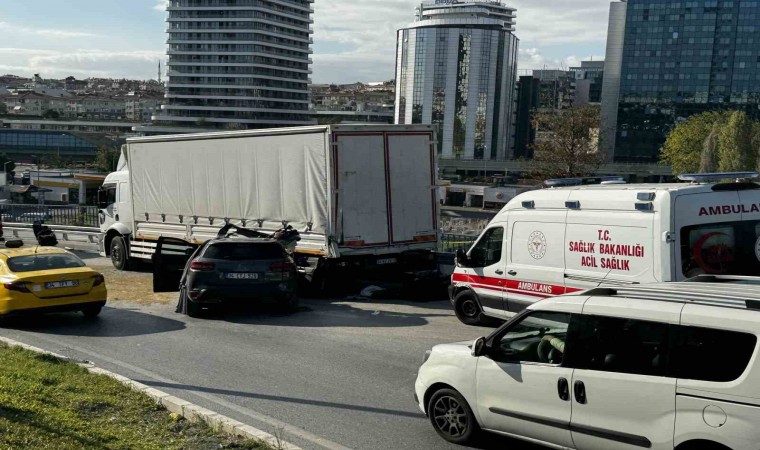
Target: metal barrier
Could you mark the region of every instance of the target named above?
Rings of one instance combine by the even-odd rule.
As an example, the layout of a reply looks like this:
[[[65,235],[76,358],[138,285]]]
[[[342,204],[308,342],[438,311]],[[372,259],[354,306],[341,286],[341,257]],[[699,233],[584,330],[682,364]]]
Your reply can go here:
[[[0,211],[3,223],[32,223],[37,220],[42,220],[48,225],[55,225],[89,227],[98,227],[98,206],[65,205],[61,206],[49,205],[17,204],[0,204]]]
[[[99,228],[89,227],[78,227],[72,226],[48,225],[54,232],[59,241],[72,243],[85,244],[89,250],[97,250],[97,245],[101,234]],[[3,236],[6,240],[19,239],[32,243],[36,241],[31,224],[17,223],[3,223]]]
[[[439,244],[439,252],[448,253],[453,253],[460,249],[465,251],[469,249],[478,237],[478,235],[468,235],[444,233],[441,237]]]

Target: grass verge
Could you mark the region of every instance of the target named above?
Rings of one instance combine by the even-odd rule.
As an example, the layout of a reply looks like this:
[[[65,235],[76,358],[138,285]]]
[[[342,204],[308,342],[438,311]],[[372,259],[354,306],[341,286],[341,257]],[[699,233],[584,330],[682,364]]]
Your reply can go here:
[[[136,392],[107,376],[91,374],[84,368],[48,355],[39,354],[0,343],[0,449],[53,449],[57,450],[108,449],[172,449],[195,450],[230,449],[271,450],[268,444],[217,433],[203,423],[191,422],[170,413],[141,393]]]

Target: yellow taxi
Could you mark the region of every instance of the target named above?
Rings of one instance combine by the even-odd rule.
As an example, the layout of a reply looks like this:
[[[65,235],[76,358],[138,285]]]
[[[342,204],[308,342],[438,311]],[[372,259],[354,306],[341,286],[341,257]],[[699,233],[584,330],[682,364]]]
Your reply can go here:
[[[29,311],[40,312],[80,311],[87,317],[96,317],[106,303],[107,293],[104,276],[86,265],[79,257],[65,250],[53,247],[35,247],[29,247],[0,249],[0,317],[13,313]]]

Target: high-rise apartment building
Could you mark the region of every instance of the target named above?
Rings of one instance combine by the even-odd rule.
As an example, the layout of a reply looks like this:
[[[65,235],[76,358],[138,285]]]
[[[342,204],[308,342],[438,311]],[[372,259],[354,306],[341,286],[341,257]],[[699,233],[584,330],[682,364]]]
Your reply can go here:
[[[443,158],[499,160],[509,158],[512,145],[512,123],[514,103],[518,41],[514,34],[515,9],[502,5],[499,1],[479,0],[434,0],[423,2],[417,9],[414,23],[397,32],[396,99],[395,122],[401,124],[433,124],[438,126],[438,155]]]
[[[313,0],[170,0],[168,7],[168,80],[166,86],[166,103],[154,118],[160,125],[236,129],[302,125],[312,123],[309,117],[309,86]]]
[[[602,105],[601,146],[619,162],[657,162],[659,150],[668,133],[676,123],[694,114],[709,110],[722,109],[745,110],[753,117],[760,115],[760,24],[760,2],[740,0],[699,0],[683,1],[661,0],[630,0],[613,2],[611,6]]]

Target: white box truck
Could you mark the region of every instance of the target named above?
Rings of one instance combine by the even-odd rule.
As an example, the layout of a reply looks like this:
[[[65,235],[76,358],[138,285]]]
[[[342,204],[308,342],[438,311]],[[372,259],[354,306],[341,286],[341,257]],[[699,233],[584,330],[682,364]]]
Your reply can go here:
[[[126,269],[133,260],[150,260],[159,237],[176,238],[195,246],[215,237],[219,229],[227,223],[264,232],[273,232],[288,224],[302,234],[295,254],[321,261],[373,265],[394,264],[406,254],[432,252],[438,247],[438,213],[435,188],[436,176],[433,127],[424,125],[337,125],[133,138],[123,148],[118,171],[108,175],[100,192],[101,255],[110,256],[116,269]]]

